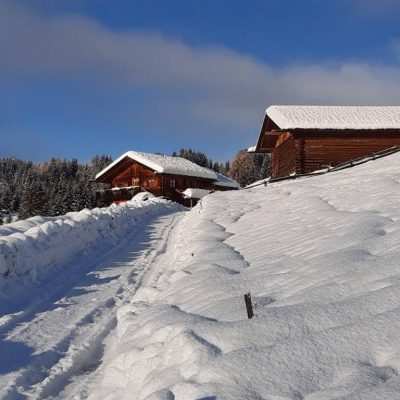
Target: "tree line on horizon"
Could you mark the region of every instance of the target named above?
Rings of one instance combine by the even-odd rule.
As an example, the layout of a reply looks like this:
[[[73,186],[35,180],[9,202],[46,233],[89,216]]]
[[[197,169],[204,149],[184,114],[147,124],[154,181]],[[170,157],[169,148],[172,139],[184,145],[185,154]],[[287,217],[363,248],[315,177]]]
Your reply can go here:
[[[8,158],[0,159],[0,221],[11,222],[13,215],[18,214],[18,219],[25,219],[34,215],[51,216],[62,215],[71,211],[78,211],[84,208],[93,208],[102,205],[97,202],[95,194],[96,186],[88,182],[112,161],[111,157],[104,155],[95,155],[89,164],[79,164],[77,159],[65,160],[54,158],[47,162],[37,164],[15,158]]]
[[[95,155],[88,164],[80,164],[77,159],[63,160],[54,157],[48,162],[35,164],[30,161],[26,161],[12,157],[0,159],[0,224],[11,222],[14,215],[18,215],[18,219],[25,219],[36,215],[49,216],[62,215],[72,211],[78,211],[84,208],[100,207],[105,205],[96,199],[95,191],[99,189],[99,185],[90,182],[98,173],[112,162],[112,157],[105,155]],[[250,154],[243,150],[239,151],[232,161],[221,163],[215,162],[204,153],[188,148],[183,148],[171,155],[185,158],[199,165],[213,170],[238,181],[242,187],[270,175],[270,162],[269,155]]]

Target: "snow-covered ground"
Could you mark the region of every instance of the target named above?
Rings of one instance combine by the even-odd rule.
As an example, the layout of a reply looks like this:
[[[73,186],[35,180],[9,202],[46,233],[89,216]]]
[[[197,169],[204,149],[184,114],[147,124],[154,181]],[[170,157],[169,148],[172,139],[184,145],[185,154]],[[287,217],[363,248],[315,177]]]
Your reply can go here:
[[[74,398],[105,399],[294,399],[398,399],[400,391],[400,169],[400,153],[350,169],[317,177],[279,183],[246,191],[222,192],[208,196],[179,222],[171,234],[166,252],[160,255],[130,303],[119,309],[116,330],[107,339],[103,363],[83,386],[74,386]],[[247,320],[243,296],[248,290],[257,304],[255,318]]]
[[[0,254],[2,270],[8,267],[9,274],[0,278],[0,399],[46,398],[53,396],[57,397],[68,381],[84,375],[97,366],[102,354],[102,341],[115,324],[116,308],[130,300],[139,286],[144,273],[151,265],[156,256],[163,251],[170,230],[183,208],[175,203],[157,199],[153,199],[143,202],[131,202],[124,205],[69,214],[59,218],[36,218],[8,225],[8,235],[0,237]],[[14,228],[19,233],[11,233]]]
[[[352,168],[319,176],[271,184],[247,190],[215,193],[206,197],[188,213],[178,213],[170,207],[162,216],[156,213],[127,231],[118,247],[93,256],[82,255],[82,264],[69,260],[72,281],[64,280],[70,269],[62,269],[64,276],[44,280],[43,301],[36,290],[37,302],[5,325],[0,352],[1,393],[5,399],[43,398],[109,400],[263,399],[267,400],[400,399],[400,153]],[[243,295],[250,291],[256,304],[254,319],[247,319]]]

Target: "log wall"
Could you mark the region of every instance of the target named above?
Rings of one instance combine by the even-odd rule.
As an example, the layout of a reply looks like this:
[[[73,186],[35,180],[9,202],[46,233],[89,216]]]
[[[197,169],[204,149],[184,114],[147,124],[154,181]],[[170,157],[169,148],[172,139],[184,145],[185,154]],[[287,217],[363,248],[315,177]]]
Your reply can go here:
[[[278,147],[271,152],[272,172],[272,177],[281,177],[289,175],[296,172],[296,154],[295,141],[292,135],[291,137]]]
[[[371,155],[375,152],[383,150],[400,144],[400,131],[347,131],[343,132],[311,131],[293,131],[292,133],[295,138],[295,155],[296,173],[307,173],[330,166],[333,166],[352,159]]]

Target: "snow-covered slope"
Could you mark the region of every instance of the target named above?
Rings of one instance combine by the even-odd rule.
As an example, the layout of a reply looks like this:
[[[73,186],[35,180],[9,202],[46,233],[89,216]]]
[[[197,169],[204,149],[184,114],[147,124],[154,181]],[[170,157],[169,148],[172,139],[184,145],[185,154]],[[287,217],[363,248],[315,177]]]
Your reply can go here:
[[[275,184],[244,191],[215,193],[207,197],[182,219],[173,232],[165,253],[159,257],[131,303],[120,308],[116,332],[109,337],[102,366],[95,373],[89,387],[89,399],[266,399],[270,400],[383,399],[399,399],[400,386],[400,153],[353,168],[322,176]],[[257,304],[255,318],[247,320],[243,296],[248,290]]]

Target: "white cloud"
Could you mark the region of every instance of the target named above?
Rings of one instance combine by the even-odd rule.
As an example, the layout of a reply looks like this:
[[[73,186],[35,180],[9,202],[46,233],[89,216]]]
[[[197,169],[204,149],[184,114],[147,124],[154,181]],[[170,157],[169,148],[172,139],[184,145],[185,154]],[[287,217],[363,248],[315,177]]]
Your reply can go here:
[[[129,31],[116,32],[90,19],[77,16],[42,17],[32,11],[9,2],[0,0],[0,50],[2,57],[0,64],[0,79],[34,79],[38,77],[53,77],[79,80],[96,84],[108,85],[109,89],[125,87],[130,88],[141,87],[158,90],[173,96],[177,93],[184,93],[184,109],[199,121],[215,122],[218,126],[225,123],[227,127],[239,125],[241,129],[252,128],[260,124],[260,114],[271,103],[330,104],[400,104],[400,70],[395,67],[345,63],[335,66],[313,65],[297,65],[281,68],[274,68],[256,59],[222,47],[208,48],[195,48],[155,33]]]

